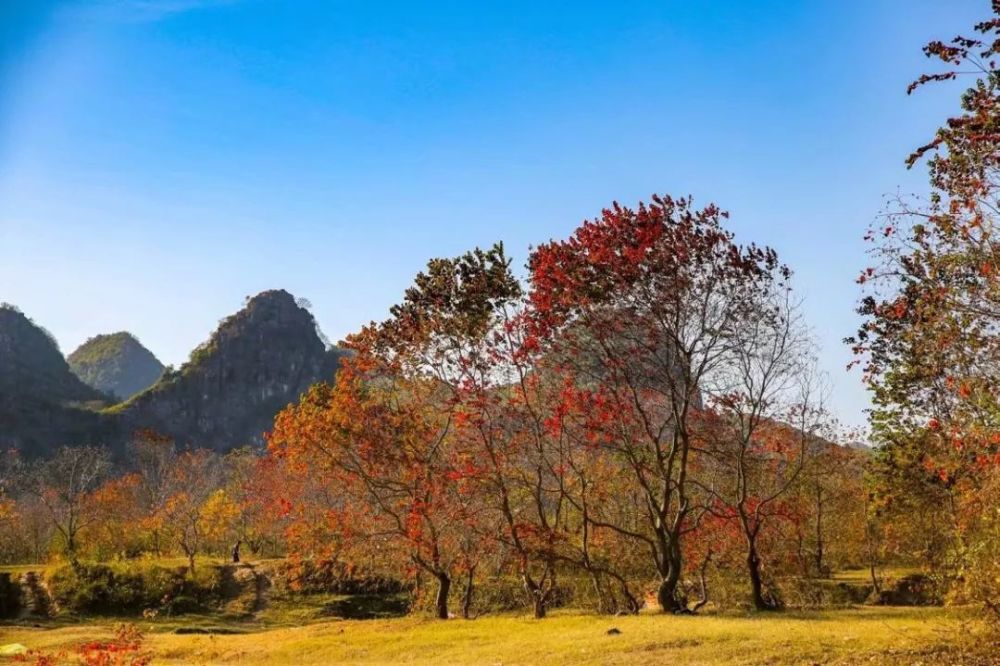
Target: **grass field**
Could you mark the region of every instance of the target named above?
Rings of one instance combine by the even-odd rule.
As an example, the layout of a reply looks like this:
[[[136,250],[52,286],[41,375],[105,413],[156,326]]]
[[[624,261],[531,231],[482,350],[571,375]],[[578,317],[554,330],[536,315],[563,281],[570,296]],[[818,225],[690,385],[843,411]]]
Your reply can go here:
[[[226,633],[194,635],[173,633],[179,625],[209,627],[211,618],[144,621],[137,623],[147,634],[145,648],[158,664],[545,664],[743,664],[990,664],[991,655],[981,640],[978,655],[956,647],[971,644],[971,613],[960,609],[860,607],[846,610],[742,616],[668,616],[652,613],[629,617],[606,617],[563,611],[541,621],[521,616],[503,616],[442,622],[417,616],[387,620],[341,620],[312,622],[295,626],[287,608],[269,622],[210,625]],[[113,620],[69,623],[65,620],[41,627],[0,625],[0,643],[21,643],[34,650],[71,650],[83,641],[111,636]],[[613,627],[621,633],[608,634]]]
[[[981,634],[974,610],[961,608],[860,606],[839,609],[742,615],[706,613],[698,616],[670,616],[648,610],[637,616],[612,617],[561,609],[542,621],[520,614],[493,615],[473,620],[438,621],[421,615],[375,619],[340,619],[387,611],[390,597],[343,596],[331,594],[273,595],[259,612],[236,617],[220,610],[209,613],[147,618],[79,617],[65,611],[50,619],[33,618],[0,624],[0,646],[15,643],[49,654],[73,653],[82,642],[111,639],[116,623],[134,622],[146,635],[142,650],[153,657],[153,664],[542,664],[552,666],[567,664],[870,664],[875,665],[994,664],[997,646]],[[865,572],[840,572],[832,582],[866,584]],[[17,573],[42,567],[2,568]]]

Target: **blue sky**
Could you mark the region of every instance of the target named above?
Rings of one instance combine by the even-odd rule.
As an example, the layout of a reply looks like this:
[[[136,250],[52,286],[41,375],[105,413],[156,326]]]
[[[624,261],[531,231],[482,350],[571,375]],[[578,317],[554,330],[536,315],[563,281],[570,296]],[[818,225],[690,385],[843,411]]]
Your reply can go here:
[[[905,84],[928,67],[919,47],[930,38],[949,38],[988,14],[988,0],[497,2],[365,2],[258,0],[102,0],[56,3],[39,0],[0,0],[0,300],[14,303],[54,334],[66,353],[93,334],[129,329],[166,363],[178,363],[249,295],[278,286],[310,300],[322,329],[334,340],[383,315],[427,260],[502,240],[521,266],[530,245],[561,237],[614,200],[632,204],[654,192],[688,195],[726,208],[740,240],[773,245],[792,269],[834,387],[832,408],[846,423],[860,423],[867,402],[857,374],[843,371],[850,353],[839,341],[855,329],[856,274],[865,264],[862,236],[890,193],[926,190],[924,170],[905,171],[902,160],[957,106],[958,88],[945,86],[907,98]]]

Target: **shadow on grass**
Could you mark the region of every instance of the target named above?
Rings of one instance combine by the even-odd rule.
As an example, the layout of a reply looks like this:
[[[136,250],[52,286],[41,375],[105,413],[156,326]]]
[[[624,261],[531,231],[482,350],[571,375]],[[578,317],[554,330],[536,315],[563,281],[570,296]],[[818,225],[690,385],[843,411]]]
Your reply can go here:
[[[367,619],[383,619],[406,616],[411,608],[408,599],[405,595],[352,595],[327,602],[320,611],[321,616],[360,620]]]

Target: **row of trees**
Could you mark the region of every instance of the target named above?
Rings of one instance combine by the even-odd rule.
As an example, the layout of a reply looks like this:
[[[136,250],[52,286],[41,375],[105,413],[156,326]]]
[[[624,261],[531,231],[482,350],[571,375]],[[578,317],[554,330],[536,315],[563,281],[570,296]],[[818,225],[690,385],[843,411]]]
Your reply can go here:
[[[278,553],[281,546],[281,531],[257,486],[266,481],[265,462],[248,449],[240,449],[223,456],[201,449],[179,451],[172,441],[153,432],[138,433],[127,452],[127,463],[114,464],[106,449],[80,446],[62,448],[50,459],[25,463],[14,452],[7,452],[0,467],[0,556],[4,561],[43,562],[53,556],[62,556],[74,563],[83,558],[100,561],[143,556],[184,555],[193,571],[197,555],[230,554],[244,544],[255,554]]]
[[[467,613],[477,583],[500,576],[517,576],[526,602],[540,618],[566,587],[587,580],[600,610],[636,612],[651,592],[665,612],[691,612],[707,602],[712,576],[740,575],[752,605],[762,610],[780,607],[778,575],[826,575],[832,565],[867,563],[861,482],[864,454],[832,444],[811,344],[788,286],[789,272],[770,249],[738,245],[723,225],[725,214],[713,206],[697,210],[689,199],[657,198],[635,210],[616,205],[563,241],[547,243],[532,252],[526,283],[516,278],[501,245],[430,262],[385,322],[369,325],[346,342],[351,350],[333,384],[319,384],[277,417],[265,458],[243,450],[221,457],[204,450],[181,450],[153,432],[140,433],[114,472],[106,453],[92,448],[66,448],[52,459],[30,465],[8,462],[10,527],[9,556],[39,560],[53,544],[71,559],[183,554],[194,568],[197,554],[227,554],[238,543],[258,552],[340,560],[370,573],[436,580],[436,612],[447,618],[452,588],[460,584]]]
[[[290,511],[299,511],[301,537],[290,545],[297,552],[314,554],[335,544],[337,556],[370,561],[374,554],[401,573],[413,568],[437,581],[436,613],[446,618],[452,582],[462,579],[470,596],[476,572],[487,566],[516,573],[535,615],[543,618],[563,576],[589,578],[604,610],[637,611],[650,584],[663,611],[684,613],[706,603],[705,569],[724,558],[739,559],[753,607],[770,610],[781,605],[773,584],[775,556],[787,553],[788,533],[805,529],[804,517],[815,521],[810,570],[825,572],[823,514],[831,505],[824,466],[847,454],[831,443],[822,404],[823,385],[813,367],[813,349],[788,287],[789,274],[772,249],[738,245],[721,223],[727,215],[712,205],[698,210],[689,199],[656,198],[634,210],[617,204],[581,226],[569,240],[549,242],[531,252],[527,288],[514,276],[502,245],[428,263],[386,321],[368,326],[345,342],[352,351],[332,385],[320,385],[278,416],[269,441],[271,454],[324,491],[321,528],[312,509],[290,497]],[[859,478],[853,483],[855,507],[861,507]]]

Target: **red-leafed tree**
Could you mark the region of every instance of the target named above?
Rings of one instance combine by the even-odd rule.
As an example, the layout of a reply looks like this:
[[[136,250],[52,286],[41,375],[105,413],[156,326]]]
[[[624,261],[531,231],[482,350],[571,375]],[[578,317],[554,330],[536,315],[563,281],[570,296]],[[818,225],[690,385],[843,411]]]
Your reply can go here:
[[[500,550],[510,552],[514,568],[520,579],[536,618],[544,617],[557,584],[559,566],[569,558],[566,534],[570,508],[566,500],[564,481],[569,469],[559,465],[565,442],[546,422],[554,400],[551,377],[537,370],[536,354],[523,348],[523,320],[516,302],[508,301],[498,308],[491,330],[481,346],[466,348],[461,371],[452,384],[455,398],[460,404],[458,437],[460,446],[467,463],[464,473],[487,510],[488,540],[496,542]]]
[[[600,447],[620,462],[641,512],[639,521],[598,512],[588,520],[593,529],[610,531],[641,546],[650,556],[650,570],[659,580],[658,602],[665,611],[686,610],[677,592],[683,569],[682,541],[699,510],[688,474],[694,438],[693,421],[702,404],[702,394],[733,359],[737,328],[760,317],[761,293],[769,293],[788,276],[771,249],[737,245],[721,222],[727,215],[714,206],[696,209],[690,200],[658,196],[635,210],[616,204],[597,219],[584,223],[567,241],[553,241],[537,248],[530,256],[533,344],[547,345],[551,357],[574,382],[608,403],[608,422],[593,426]]]
[[[309,476],[287,474],[282,462],[273,457],[259,455],[248,447],[232,451],[225,457],[226,481],[226,491],[239,511],[234,526],[237,541],[231,554],[239,555],[244,544],[255,556],[273,556],[282,552],[284,541],[284,533],[289,525],[281,499],[290,496],[302,497],[317,496],[308,490]]]
[[[346,342],[355,354],[345,360],[333,387],[315,387],[300,403],[279,415],[269,442],[272,452],[329,476],[329,483],[342,489],[340,506],[330,512],[348,552],[353,544],[381,544],[390,553],[433,576],[438,582],[436,609],[439,618],[448,618],[448,597],[456,573],[467,573],[467,598],[471,595],[472,573],[483,550],[477,524],[486,512],[474,490],[475,465],[456,433],[458,420],[469,417],[462,407],[468,376],[489,371],[490,360],[482,355],[484,337],[493,331],[497,303],[520,293],[499,246],[487,252],[477,250],[455,260],[433,259],[384,322],[370,325]]]
[[[271,452],[285,458],[294,470],[319,478],[336,496],[326,512],[326,527],[338,535],[340,544],[339,557],[354,558],[379,554],[380,563],[401,573],[415,566],[435,578],[438,584],[436,611],[439,618],[448,618],[448,601],[454,575],[475,552],[463,547],[468,532],[469,506],[462,494],[448,435],[451,425],[451,416],[437,408],[444,397],[431,381],[383,375],[359,354],[343,363],[333,387],[315,386],[301,401],[278,416],[270,441]]]

